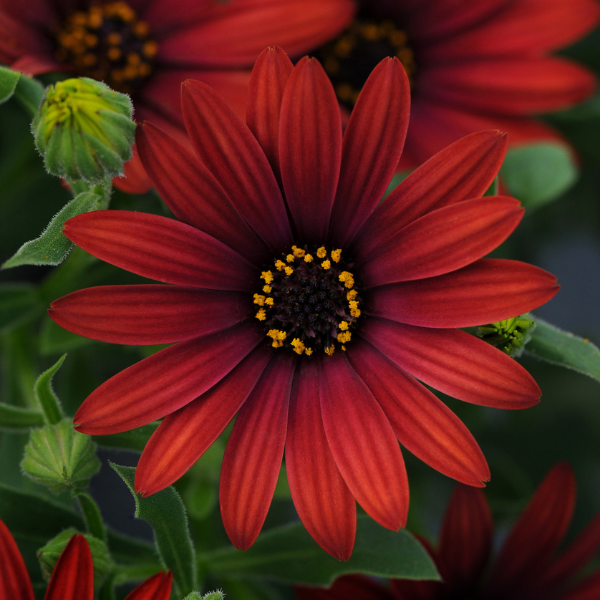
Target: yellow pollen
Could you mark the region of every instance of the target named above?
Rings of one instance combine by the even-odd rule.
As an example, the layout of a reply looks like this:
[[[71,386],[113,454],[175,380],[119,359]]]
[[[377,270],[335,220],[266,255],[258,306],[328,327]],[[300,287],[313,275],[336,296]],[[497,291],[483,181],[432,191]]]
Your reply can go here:
[[[158,46],[157,42],[153,41],[148,41],[143,44],[142,51],[146,58],[154,58],[157,54],[158,50]]]
[[[340,321],[339,328],[340,330],[344,331],[348,329],[348,324],[346,321],[342,321],[341,323]]]
[[[260,306],[263,306],[265,301],[265,296],[255,293],[254,296],[254,303]]]
[[[276,267],[278,271],[282,271],[285,267],[286,269],[286,264],[282,261],[281,260],[277,260],[275,263],[275,267]]]
[[[283,346],[283,342],[287,336],[286,332],[276,329],[272,329],[267,332],[267,336],[273,339],[272,347],[278,348]]]
[[[345,345],[341,345],[341,347],[342,351],[344,351],[345,353],[346,349]]]
[[[312,255],[307,253],[304,257],[305,262],[309,263],[313,261],[313,259]]]
[[[337,263],[338,262],[340,261],[341,257],[342,250],[340,249],[336,249],[331,252],[331,257],[333,261]]]
[[[309,356],[312,355],[313,351],[311,348],[306,348],[305,350],[305,354]]]
[[[265,310],[261,308],[255,315],[258,320],[262,321],[266,319],[266,312]]]
[[[291,344],[294,348],[294,352],[295,352],[300,355],[304,353],[306,349],[306,348],[303,342],[298,338],[294,338]]]
[[[272,287],[269,285],[265,285],[264,287],[263,285],[262,291],[266,293],[270,293],[272,291]]]
[[[346,296],[347,300],[351,301],[355,299],[357,297],[358,293],[356,290],[352,290],[348,292]]]
[[[267,297],[265,301],[265,304],[269,306],[272,306],[274,302],[274,299],[271,297]]]
[[[330,269],[331,265],[331,262],[328,260],[326,260],[321,263],[321,267],[326,270]]]
[[[350,289],[352,288],[354,284],[354,280],[353,276],[350,272],[346,271],[343,271],[339,276],[339,280],[343,282],[344,282],[345,286],[346,287]]]
[[[334,354],[335,348],[334,344],[331,344],[331,345],[324,348],[324,352],[328,355],[330,356]]]
[[[351,337],[351,333],[347,331],[346,332],[342,332],[337,335],[337,341],[341,343],[345,343],[350,341]]]
[[[293,253],[296,257],[300,258],[305,256],[306,252],[305,250],[297,247],[298,246],[293,245],[292,248]]]
[[[288,254],[286,257],[286,261],[289,263],[291,263],[293,262],[295,258],[293,254]]]
[[[291,276],[293,274],[294,270],[292,267],[286,266],[285,269],[285,273],[289,276]]]
[[[317,251],[316,253],[318,258],[325,258],[327,254],[325,247],[320,247]]]
[[[113,32],[106,37],[106,41],[109,45],[113,45],[116,46],[122,43],[122,37],[119,33]]]
[[[361,311],[358,309],[351,309],[350,312],[351,316],[355,318],[357,318],[361,315]]]
[[[273,282],[273,275],[271,271],[265,271],[267,272],[262,272],[261,277],[261,279],[264,279],[267,284],[269,284]]]

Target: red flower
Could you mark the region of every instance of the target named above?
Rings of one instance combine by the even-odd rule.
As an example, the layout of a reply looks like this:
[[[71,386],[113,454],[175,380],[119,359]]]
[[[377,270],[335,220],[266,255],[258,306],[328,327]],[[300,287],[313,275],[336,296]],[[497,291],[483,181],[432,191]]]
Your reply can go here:
[[[249,88],[248,127],[212,88],[195,80],[183,83],[182,107],[195,155],[150,123],[139,127],[138,145],[145,169],[180,223],[160,216],[123,211],[102,211],[80,215],[67,222],[64,232],[72,241],[101,259],[168,285],[109,286],[78,291],[54,302],[49,314],[58,324],[81,335],[119,344],[178,343],[119,373],[89,396],[74,417],[79,432],[108,435],[166,417],[143,451],[136,474],[136,489],[148,495],[161,490],[183,475],[239,413],[225,453],[220,488],[221,513],[229,536],[238,548],[248,548],[257,536],[268,511],[284,451],[293,500],[304,524],[320,545],[337,557],[349,558],[355,535],[355,498],[378,523],[395,530],[404,525],[408,506],[408,482],[398,442],[436,469],[463,482],[479,486],[490,477],[487,464],[475,440],[454,414],[414,378],[467,402],[502,408],[523,408],[536,403],[541,391],[528,373],[509,356],[457,328],[500,320],[530,310],[551,298],[558,290],[553,276],[533,266],[515,261],[481,258],[508,237],[523,215],[518,201],[507,197],[480,198],[496,176],[505,152],[506,136],[496,131],[479,132],[457,142],[416,170],[377,208],[399,161],[409,117],[409,82],[397,58],[382,61],[365,86],[342,138],[341,117],[333,89],[318,61],[304,57],[294,69],[282,49],[268,49],[259,57]]]
[[[70,540],[58,559],[49,582],[44,600],[94,600],[93,562],[89,546],[84,536],[76,533]],[[33,588],[22,557],[15,541],[5,524],[0,520],[0,587],[0,600],[34,600]],[[171,592],[172,575],[170,571],[158,573],[144,582],[128,595],[125,600],[168,600]]]
[[[594,0],[358,0],[358,16],[347,31],[319,52],[325,67],[335,84],[338,97],[349,108],[371,69],[386,55],[398,56],[410,72],[412,87],[411,121],[401,168],[414,168],[452,142],[473,131],[495,128],[508,132],[511,145],[536,140],[560,139],[559,134],[532,116],[566,108],[589,97],[597,86],[592,72],[567,59],[549,55],[552,51],[575,42],[595,27],[600,19],[600,5]]]
[[[185,138],[180,107],[180,83],[187,78],[201,79],[217,89],[243,114],[251,68],[260,52],[269,44],[279,44],[292,54],[298,56],[331,38],[347,25],[354,9],[352,0],[234,0],[226,2],[213,0],[30,0],[26,3],[8,0],[0,0],[0,61],[29,74],[37,75],[49,72],[66,71],[104,81],[114,89],[132,94],[137,120],[150,119],[172,134]],[[126,179],[115,180],[120,188],[133,193],[147,191],[151,184],[135,156],[126,166]]]
[[[600,512],[569,546],[557,556],[557,550],[571,520],[575,499],[575,483],[572,471],[565,462],[556,466],[549,472],[501,547],[495,559],[490,563],[493,525],[488,505],[481,490],[458,485],[446,511],[438,548],[426,545],[440,572],[443,582],[391,580],[391,590],[362,576],[342,577],[328,590],[313,588],[299,588],[296,595],[299,600],[439,600],[470,598],[474,600],[597,600],[600,596],[600,569],[581,579],[576,577],[600,549]]]

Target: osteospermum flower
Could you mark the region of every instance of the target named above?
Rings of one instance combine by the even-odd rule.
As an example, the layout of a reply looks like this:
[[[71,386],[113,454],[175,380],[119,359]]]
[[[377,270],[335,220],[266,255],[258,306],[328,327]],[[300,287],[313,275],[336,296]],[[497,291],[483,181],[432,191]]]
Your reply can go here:
[[[180,104],[180,83],[187,78],[201,79],[217,89],[243,114],[251,68],[260,52],[269,44],[280,44],[289,52],[298,56],[335,35],[346,26],[353,13],[353,0],[232,0],[225,2],[213,0],[30,0],[26,3],[9,0],[0,0],[0,62],[32,75],[63,71],[103,81],[112,88],[132,95],[137,120],[150,119],[174,135],[184,136]],[[138,193],[146,190],[151,186],[136,156],[125,167],[126,178],[115,181],[122,190]]]
[[[575,499],[575,483],[572,471],[566,463],[555,466],[547,475],[494,558],[490,560],[493,536],[493,524],[489,508],[482,491],[460,485],[456,489],[447,508],[438,547],[425,542],[444,582],[391,580],[391,589],[365,577],[359,576],[342,577],[328,590],[320,588],[299,588],[296,593],[298,600],[428,600],[470,599],[475,600],[595,600],[600,597],[600,570],[596,569],[582,578],[578,575],[600,549],[600,513],[595,517],[569,546],[556,553],[571,521]]]
[[[385,56],[398,56],[410,75],[412,101],[411,122],[401,168],[413,168],[459,138],[474,131],[495,128],[508,132],[511,145],[531,141],[560,139],[559,133],[532,116],[566,108],[588,98],[597,86],[592,72],[567,59],[551,55],[552,51],[573,43],[593,29],[600,21],[600,4],[595,0],[358,0],[356,17],[347,30],[317,53],[333,82],[340,102],[348,109],[352,109],[360,90],[374,66]]]
[[[58,559],[49,582],[44,600],[94,600],[94,578],[92,556],[88,543],[83,535],[77,533],[70,540]],[[5,524],[0,519],[0,600],[34,600],[33,588],[21,554],[15,541]],[[172,572],[159,572],[141,584],[127,596],[125,600],[168,600],[171,592]]]
[[[415,378],[463,401],[501,408],[523,408],[536,403],[541,391],[528,373],[505,353],[456,328],[492,322],[527,311],[550,299],[557,291],[555,277],[531,265],[507,260],[481,258],[508,237],[524,213],[517,200],[506,197],[480,198],[495,178],[506,148],[506,136],[496,131],[480,132],[461,140],[415,171],[377,208],[400,158],[409,116],[409,83],[398,59],[384,59],[367,81],[342,138],[340,111],[331,84],[317,59],[303,58],[294,69],[282,49],[269,48],[258,58],[249,87],[248,127],[220,95],[202,82],[186,81],[181,106],[195,155],[150,123],[139,127],[138,145],[144,166],[178,221],[154,215],[122,211],[90,212],[67,221],[64,232],[71,240],[99,258],[169,285],[145,285],[90,288],[54,301],[49,315],[60,325],[78,334],[114,343],[143,344],[178,342],[116,375],[88,397],[73,418],[79,432],[108,435],[166,417],[145,447],[136,472],[136,489],[147,496],[166,487],[187,471],[238,413],[224,457],[219,499],[226,531],[237,548],[248,548],[257,536],[268,511],[284,452],[293,501],[308,531],[330,554],[349,558],[355,535],[355,500],[379,523],[394,530],[404,525],[408,507],[408,482],[398,441],[436,469],[467,484],[481,486],[490,473],[478,445],[463,424]]]

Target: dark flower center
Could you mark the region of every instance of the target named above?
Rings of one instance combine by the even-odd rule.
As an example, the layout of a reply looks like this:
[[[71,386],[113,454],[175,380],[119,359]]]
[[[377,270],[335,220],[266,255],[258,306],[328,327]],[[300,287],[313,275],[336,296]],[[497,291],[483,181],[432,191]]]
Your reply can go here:
[[[406,33],[389,20],[379,21],[359,18],[353,21],[347,30],[336,39],[321,48],[316,54],[333,83],[339,102],[350,109],[354,107],[360,92],[373,69],[387,56],[397,57],[403,64],[412,86],[414,73],[416,69],[413,50],[409,47]]]
[[[283,347],[290,348],[298,354],[312,355],[315,351],[322,350],[329,355],[334,353],[336,341],[344,352],[361,313],[362,301],[353,275],[350,270],[353,265],[343,260],[341,249],[329,251],[324,247],[310,250],[292,245],[291,252],[274,261],[273,268],[262,272],[261,278],[264,282],[261,292],[254,294],[254,303],[260,307],[255,317],[264,324],[265,333],[275,348]]]
[[[158,47],[156,42],[151,38],[148,24],[137,19],[135,11],[125,2],[118,1],[92,5],[87,12],[79,11],[71,14],[57,34],[55,55],[58,60],[75,68],[79,75],[103,81],[113,89],[126,93],[131,93],[151,74]]]

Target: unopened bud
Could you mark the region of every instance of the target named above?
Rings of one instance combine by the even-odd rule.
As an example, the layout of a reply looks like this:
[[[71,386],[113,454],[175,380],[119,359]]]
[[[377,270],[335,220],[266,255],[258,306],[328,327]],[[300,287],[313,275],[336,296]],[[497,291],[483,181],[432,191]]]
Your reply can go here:
[[[225,596],[222,591],[215,591],[203,595],[198,592],[193,592],[188,595],[184,600],[224,600]]]
[[[485,341],[496,347],[512,357],[518,357],[522,352],[527,342],[531,339],[531,335],[535,327],[535,321],[524,315],[478,327],[478,335]]]
[[[30,439],[25,448],[25,454],[20,466],[26,475],[38,483],[46,486],[56,493],[66,489],[79,489],[87,487],[88,481],[99,469],[100,463],[95,454],[95,445],[90,436],[80,433],[73,429],[72,421],[65,419],[54,425],[47,425],[41,429],[31,430]]]
[[[43,101],[33,121],[32,128],[37,148],[44,158],[46,167],[51,174],[70,180],[82,179],[91,182],[97,182],[108,176],[113,177],[123,175],[123,164],[131,158],[136,126],[132,119],[133,110],[131,100],[127,95],[113,91],[104,83],[87,78],[65,80],[48,87]]]
[[[37,551],[37,555],[44,578],[49,579],[59,558],[72,536],[80,532],[72,528],[63,531]],[[94,586],[99,587],[104,579],[114,567],[106,544],[93,536],[85,533],[84,536],[89,545],[92,554],[94,575]]]

